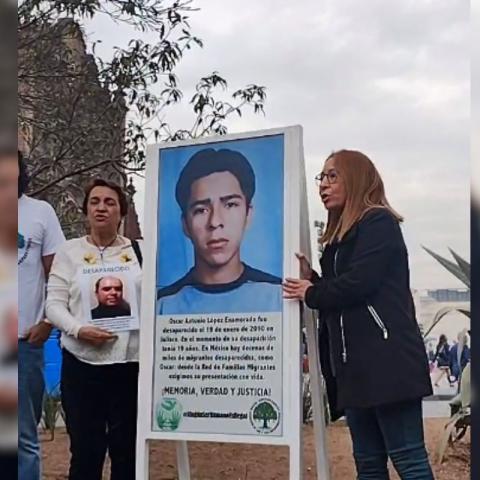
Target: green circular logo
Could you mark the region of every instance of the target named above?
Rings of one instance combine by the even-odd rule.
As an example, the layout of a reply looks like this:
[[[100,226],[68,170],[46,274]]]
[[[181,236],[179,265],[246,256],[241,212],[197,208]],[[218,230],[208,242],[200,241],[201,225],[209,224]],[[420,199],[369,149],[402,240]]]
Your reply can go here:
[[[267,434],[274,432],[278,427],[280,423],[280,410],[276,403],[269,399],[260,399],[254,404],[250,410],[249,417],[251,425],[258,433]]]
[[[156,413],[156,421],[158,428],[162,431],[176,431],[181,423],[183,410],[182,406],[180,402],[173,398],[163,398],[159,404],[157,404]]]

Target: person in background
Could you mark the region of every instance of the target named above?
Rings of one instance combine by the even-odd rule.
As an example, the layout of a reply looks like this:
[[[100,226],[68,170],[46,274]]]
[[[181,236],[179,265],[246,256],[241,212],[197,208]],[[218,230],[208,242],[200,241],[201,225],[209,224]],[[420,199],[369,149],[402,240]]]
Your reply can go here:
[[[432,394],[426,350],[416,318],[410,286],[408,256],[400,225],[402,218],[389,204],[379,172],[368,157],[358,151],[342,150],[328,157],[321,172],[316,178],[321,199],[328,213],[326,231],[321,240],[325,246],[321,261],[322,277],[315,273],[304,255],[297,254],[303,279],[286,278],[284,282],[284,296],[288,299],[304,301],[308,307],[318,310],[320,318],[320,358],[333,420],[345,414],[352,439],[354,456],[359,480],[384,480],[389,478],[387,463],[389,457],[402,480],[432,480],[433,475],[425,448],[422,415],[422,398]]]
[[[450,346],[448,342],[447,338],[445,334],[441,334],[437,345],[433,362],[437,362],[437,366],[440,371],[437,375],[434,381],[435,387],[439,387],[439,382],[445,374],[450,383]]]
[[[45,321],[45,285],[55,253],[59,247],[65,240],[59,221],[52,206],[46,202],[29,197],[25,193],[28,181],[26,168],[21,152],[9,159],[12,172],[18,185],[18,219],[17,252],[19,304],[18,309],[18,351],[19,359],[18,378],[19,400],[19,429],[18,444],[19,450],[18,473],[20,479],[41,480],[41,460],[37,429],[41,417],[44,388],[43,373],[44,369],[43,346],[51,332],[52,326]]]
[[[89,228],[89,235],[67,241],[56,255],[49,278],[47,301],[47,318],[62,331],[61,341],[63,358],[61,376],[62,405],[64,409],[71,454],[68,480],[101,480],[107,450],[111,461],[111,480],[135,480],[135,464],[139,338],[137,330],[112,333],[91,324],[90,312],[85,312],[82,305],[82,285],[78,273],[88,268],[108,267],[128,263],[137,296],[140,300],[141,278],[141,259],[137,244],[118,234],[122,218],[127,214],[128,201],[121,187],[110,181],[95,179],[86,190],[83,205]]]
[[[460,331],[457,336],[457,342],[450,350],[450,370],[451,376],[450,381],[454,381],[458,382],[465,367],[470,360],[470,350],[468,344],[468,338],[465,331]],[[461,354],[459,360],[458,349],[462,346]]]
[[[427,350],[427,354],[429,362],[433,362],[433,360],[435,356],[435,350],[431,342],[428,342]]]

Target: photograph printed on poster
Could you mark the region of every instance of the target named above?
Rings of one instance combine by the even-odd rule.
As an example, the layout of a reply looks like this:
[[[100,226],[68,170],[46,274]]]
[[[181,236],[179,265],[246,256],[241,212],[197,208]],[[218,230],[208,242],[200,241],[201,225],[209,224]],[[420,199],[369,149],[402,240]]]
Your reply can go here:
[[[282,312],[283,240],[283,195],[284,191],[283,164],[283,136],[276,135],[249,139],[173,148],[162,150],[159,174],[159,219],[157,267],[157,315],[171,314],[274,312]]]
[[[133,274],[129,266],[121,265],[107,265],[109,266],[82,268],[81,275],[82,295],[84,308],[87,313],[88,322],[94,325],[115,332],[139,329],[138,306]]]

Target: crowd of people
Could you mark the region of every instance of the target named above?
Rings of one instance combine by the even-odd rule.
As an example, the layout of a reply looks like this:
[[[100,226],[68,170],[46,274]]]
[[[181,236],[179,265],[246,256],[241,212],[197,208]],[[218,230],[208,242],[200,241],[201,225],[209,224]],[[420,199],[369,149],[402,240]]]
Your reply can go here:
[[[320,358],[333,420],[345,415],[352,439],[354,457],[359,479],[387,479],[389,457],[402,479],[433,479],[424,441],[421,398],[432,394],[428,360],[416,318],[411,294],[407,251],[400,226],[403,218],[388,202],[380,174],[370,159],[358,151],[341,150],[329,156],[316,178],[321,200],[328,214],[327,229],[321,240],[325,247],[321,262],[321,274],[314,271],[305,255],[297,252],[302,277],[283,279],[284,299],[299,301],[320,313]],[[43,345],[54,327],[60,329],[62,350],[61,393],[71,453],[69,480],[101,480],[106,454],[111,458],[111,480],[134,480],[139,358],[139,330],[112,332],[93,323],[94,315],[86,316],[82,301],[83,284],[78,273],[86,265],[108,266],[127,261],[132,270],[137,299],[141,297],[142,253],[139,243],[118,234],[119,228],[127,210],[127,201],[121,186],[99,178],[92,179],[85,191],[83,208],[89,234],[66,241],[54,210],[47,202],[29,197],[27,169],[20,151],[1,152],[0,202],[12,202],[5,191],[18,200],[19,218],[15,233],[18,255],[18,280],[22,298],[18,312],[18,367],[19,399],[18,474],[20,479],[37,480],[41,478],[40,453],[37,427],[40,419],[43,393]],[[95,291],[100,309],[100,289],[105,289],[105,308],[117,305],[123,295],[123,285],[107,277],[96,282]],[[451,367],[448,343],[444,341],[437,349],[434,362]]]
[[[461,331],[457,334],[457,338],[452,347],[449,343],[446,334],[441,334],[435,350],[431,349],[428,352],[431,369],[434,373],[433,382],[435,387],[439,387],[441,379],[445,376],[450,386],[453,387],[457,384],[459,390],[461,375],[466,366],[470,361],[470,349],[468,343],[468,338],[465,331]],[[437,368],[438,372],[433,371]]]

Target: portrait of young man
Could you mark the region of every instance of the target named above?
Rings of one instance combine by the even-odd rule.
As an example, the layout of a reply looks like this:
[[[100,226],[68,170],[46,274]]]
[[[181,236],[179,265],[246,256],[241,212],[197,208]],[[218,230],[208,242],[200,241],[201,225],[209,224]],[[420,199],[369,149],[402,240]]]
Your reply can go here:
[[[175,190],[175,198],[181,212],[181,223],[184,235],[190,241],[193,248],[194,265],[186,274],[172,284],[157,290],[157,314],[254,312],[282,311],[281,278],[250,265],[242,259],[241,250],[243,238],[254,219],[254,198],[256,191],[256,176],[251,164],[241,152],[225,148],[204,148],[191,156],[179,175]],[[258,249],[268,249],[269,245],[258,245]]]
[[[129,304],[124,298],[124,289],[122,280],[120,278],[112,276],[106,276],[99,279],[95,282],[95,297],[98,304],[96,307],[91,310],[91,319],[98,319],[131,316],[131,309]]]

